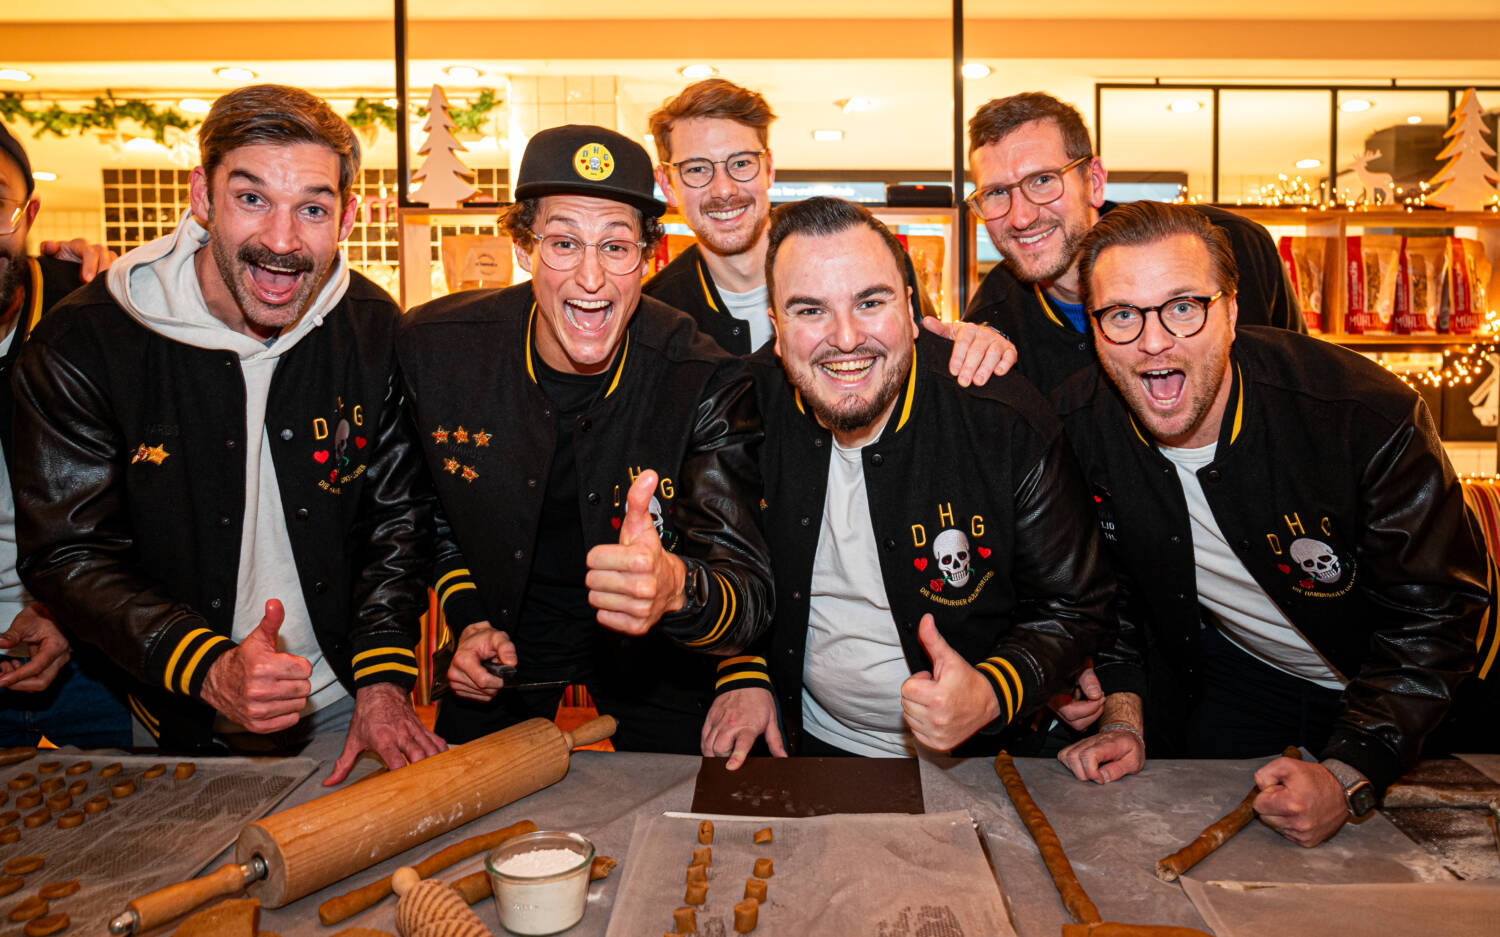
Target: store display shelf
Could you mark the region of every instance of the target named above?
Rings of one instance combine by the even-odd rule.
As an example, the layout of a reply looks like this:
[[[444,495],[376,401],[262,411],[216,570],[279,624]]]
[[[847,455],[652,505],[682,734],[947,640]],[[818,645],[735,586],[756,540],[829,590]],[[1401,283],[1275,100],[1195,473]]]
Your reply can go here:
[[[1500,336],[1494,335],[1338,335],[1323,334],[1317,337],[1346,346],[1377,347],[1395,349],[1419,347],[1449,347],[1461,345],[1486,345],[1500,343]]]
[[[1323,209],[1288,206],[1274,207],[1231,205],[1220,205],[1220,207],[1267,226],[1313,225],[1331,222],[1360,227],[1402,227],[1447,228],[1463,226],[1484,226],[1500,224],[1500,211],[1489,210],[1460,212],[1433,208],[1391,209]]]

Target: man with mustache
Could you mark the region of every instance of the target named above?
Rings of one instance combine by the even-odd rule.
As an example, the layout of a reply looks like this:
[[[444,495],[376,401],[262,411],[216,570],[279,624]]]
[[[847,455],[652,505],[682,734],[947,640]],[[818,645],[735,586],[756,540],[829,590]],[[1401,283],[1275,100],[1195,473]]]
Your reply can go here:
[[[745,355],[764,347],[771,339],[769,303],[764,274],[769,212],[769,191],[775,177],[768,130],[775,117],[763,96],[726,80],[713,77],[689,86],[649,116],[650,128],[658,154],[657,181],[671,208],[679,210],[698,240],[646,283],[644,293],[690,314],[704,332],[733,354]],[[963,323],[945,323],[929,310],[908,255],[902,250],[903,268],[921,303],[913,304],[924,327],[955,342],[949,369],[961,384],[984,383],[992,373],[1004,373],[1015,360],[1015,348],[994,330]]]
[[[373,750],[393,769],[445,747],[417,718],[407,696],[417,674],[414,653],[430,561],[431,496],[417,450],[403,418],[393,343],[399,310],[386,294],[350,270],[338,246],[354,224],[358,143],[351,129],[323,101],[299,89],[263,84],[239,89],[218,99],[198,132],[203,163],[191,173],[191,210],[174,233],[129,253],[101,280],[74,294],[39,325],[16,366],[16,475],[22,576],[33,593],[134,677],[130,700],[144,739],[174,750],[202,750],[215,740],[245,752],[293,752],[317,733],[347,731],[344,749],[326,783],[342,781],[362,750]],[[336,438],[353,439],[349,466],[332,458]]]
[[[1341,347],[1279,329],[1243,325],[1235,259],[1226,233],[1189,207],[1139,201],[1111,212],[1083,239],[1078,273],[1102,368],[1081,371],[1053,399],[1085,471],[1106,545],[1115,559],[1130,620],[1145,625],[1135,638],[1150,651],[1149,716],[1143,728],[1155,755],[1256,758],[1297,743],[1319,760],[1276,759],[1258,771],[1256,810],[1264,822],[1301,846],[1314,846],[1369,810],[1391,782],[1414,763],[1466,675],[1492,667],[1499,637],[1486,625],[1487,555],[1421,395],[1374,363]],[[1139,739],[1104,731],[1079,743],[1063,759],[1105,766],[1132,755]]]
[[[982,732],[979,748],[992,752],[1054,693],[1070,685],[1086,660],[1113,644],[1113,580],[1101,555],[1077,465],[1047,404],[1027,382],[1014,374],[993,378],[983,387],[960,387],[947,372],[951,344],[915,326],[899,241],[865,209],[839,199],[815,198],[777,208],[768,237],[766,277],[775,313],[774,345],[751,358],[766,424],[764,520],[777,584],[775,620],[758,672],[739,664],[704,731],[704,751],[730,755],[729,767],[738,767],[756,737],[764,736],[773,754],[903,756],[924,748],[948,752]]]
[[[403,323],[399,350],[411,404],[441,501],[436,589],[448,623],[460,636],[447,674],[456,696],[442,701],[437,725],[447,739],[460,742],[531,717],[553,718],[563,691],[557,686],[526,690],[488,666],[516,666],[527,681],[585,684],[600,712],[617,716],[616,748],[694,753],[713,691],[715,661],[742,648],[766,628],[770,611],[769,562],[758,524],[760,419],[744,364],[701,334],[687,315],[640,294],[643,266],[662,234],[649,157],[641,145],[603,126],[568,125],[543,130],[529,141],[516,177],[515,202],[500,219],[530,280],[509,288],[456,293],[413,310]]]

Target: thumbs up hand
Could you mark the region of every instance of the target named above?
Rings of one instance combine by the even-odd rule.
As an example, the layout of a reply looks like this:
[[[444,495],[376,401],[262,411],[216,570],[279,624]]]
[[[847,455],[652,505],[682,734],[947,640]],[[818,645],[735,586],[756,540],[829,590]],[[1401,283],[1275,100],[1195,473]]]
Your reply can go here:
[[[586,558],[589,602],[597,611],[597,619],[601,625],[630,635],[644,635],[666,613],[682,609],[686,567],[680,559],[664,550],[649,513],[649,503],[659,480],[656,471],[648,470],[641,473],[632,484],[627,495],[625,515],[621,522],[619,544],[600,544],[591,549]]]
[[[277,651],[277,638],[285,613],[280,600],[270,599],[265,603],[265,615],[257,628],[233,649],[219,657],[211,666],[200,690],[201,698],[227,717],[252,732],[269,734],[295,725],[310,693],[311,664],[302,657]]]
[[[918,672],[903,682],[900,692],[903,715],[916,740],[928,748],[941,751],[950,751],[1000,715],[1000,705],[987,679],[949,646],[938,631],[931,613],[920,620],[918,636],[933,665],[931,671]]]

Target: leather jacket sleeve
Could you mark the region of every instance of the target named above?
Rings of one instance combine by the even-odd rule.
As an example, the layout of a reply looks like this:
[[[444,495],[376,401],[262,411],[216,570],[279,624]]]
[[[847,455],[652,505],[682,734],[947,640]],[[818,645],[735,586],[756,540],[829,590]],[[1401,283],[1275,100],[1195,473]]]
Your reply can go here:
[[[1460,485],[1442,454],[1442,447],[1425,405],[1419,401],[1411,420],[1401,424],[1371,460],[1361,483],[1365,531],[1356,557],[1372,601],[1386,610],[1386,624],[1371,632],[1369,657],[1358,673],[1348,675],[1343,710],[1320,757],[1340,759],[1363,772],[1380,792],[1417,760],[1424,737],[1436,726],[1451,705],[1454,689],[1476,666],[1476,636],[1487,604],[1485,550],[1465,506]]]
[[[78,367],[42,342],[28,342],[18,362],[14,380],[16,403],[14,416],[15,454],[11,468],[17,509],[17,542],[20,574],[33,595],[72,624],[72,633],[100,647],[118,665],[142,681],[178,692],[196,693],[213,660],[234,646],[224,637],[207,645],[185,688],[176,680],[166,681],[169,653],[179,642],[170,638],[208,627],[208,622],[134,565],[136,548],[125,500],[126,443],[109,420],[110,402]]]
[[[679,554],[691,576],[695,565],[702,564],[708,575],[708,596],[700,596],[698,607],[663,616],[658,626],[666,635],[689,649],[725,656],[739,653],[769,628],[773,607],[769,553],[757,520],[762,484],[757,454],[764,435],[754,388],[741,363],[735,361],[700,402],[681,471],[682,490],[676,500],[676,523],[684,538]]]

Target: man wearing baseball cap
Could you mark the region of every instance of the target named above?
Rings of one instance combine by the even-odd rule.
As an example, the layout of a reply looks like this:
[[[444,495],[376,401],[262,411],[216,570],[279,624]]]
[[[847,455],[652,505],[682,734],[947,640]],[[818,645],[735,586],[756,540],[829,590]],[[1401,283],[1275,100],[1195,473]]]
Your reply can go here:
[[[525,688],[535,682],[586,684],[600,712],[617,716],[616,748],[698,753],[700,730],[712,696],[716,660],[739,651],[768,626],[771,600],[768,552],[756,522],[761,486],[755,453],[763,433],[750,381],[741,363],[701,334],[688,316],[640,294],[644,265],[662,234],[649,157],[640,145],[605,127],[569,125],[541,131],[530,142],[521,161],[513,203],[500,219],[530,280],[506,289],[461,292],[424,305],[407,315],[398,346],[413,413],[442,502],[435,587],[450,629],[460,635],[448,677],[456,696],[441,704],[437,731],[456,743],[531,717],[555,714],[560,688]],[[499,664],[516,668],[501,677],[490,671]]]
[[[0,588],[0,747],[34,745],[44,736],[56,743],[92,747],[124,746],[131,742],[130,718],[120,694],[108,685],[116,673],[110,662],[92,651],[71,647],[46,607],[29,599],[17,572],[14,501],[7,471],[12,456],[11,419],[13,404],[10,376],[16,357],[45,311],[110,264],[116,256],[106,249],[77,239],[67,244],[44,242],[42,256],[28,257],[25,242],[42,205],[35,194],[31,164],[23,145],[0,120],[0,459]]]

